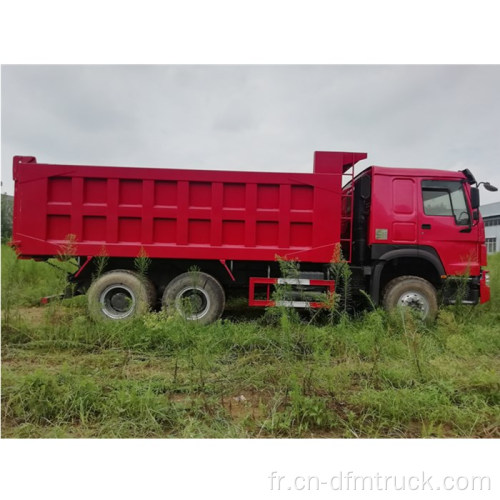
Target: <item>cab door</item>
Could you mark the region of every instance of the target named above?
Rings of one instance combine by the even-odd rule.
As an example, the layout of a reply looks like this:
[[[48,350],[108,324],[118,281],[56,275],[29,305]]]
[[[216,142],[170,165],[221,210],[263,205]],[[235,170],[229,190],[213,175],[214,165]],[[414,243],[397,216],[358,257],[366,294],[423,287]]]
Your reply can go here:
[[[472,224],[472,213],[464,189],[463,182],[458,180],[448,180],[422,179],[420,189],[421,194],[418,224],[419,244],[433,247],[438,253],[447,274],[452,275],[468,273],[472,275],[479,274],[478,236],[477,227]]]

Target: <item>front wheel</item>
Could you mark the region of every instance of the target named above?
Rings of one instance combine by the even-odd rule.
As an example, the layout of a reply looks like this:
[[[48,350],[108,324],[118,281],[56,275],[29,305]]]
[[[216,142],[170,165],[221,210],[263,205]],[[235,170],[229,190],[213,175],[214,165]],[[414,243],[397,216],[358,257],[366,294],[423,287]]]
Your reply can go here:
[[[208,324],[213,322],[220,318],[224,309],[225,303],[225,296],[223,288],[217,280],[208,274],[200,272],[188,272],[180,275],[173,279],[167,286],[164,292],[162,300],[162,304],[168,313],[178,312],[184,319],[198,322],[202,324]]]
[[[383,299],[383,307],[387,310],[393,310],[399,306],[411,308],[421,315],[422,319],[431,321],[436,317],[438,310],[438,305],[436,289],[431,283],[422,278],[414,276],[401,276],[390,281],[385,289]]]

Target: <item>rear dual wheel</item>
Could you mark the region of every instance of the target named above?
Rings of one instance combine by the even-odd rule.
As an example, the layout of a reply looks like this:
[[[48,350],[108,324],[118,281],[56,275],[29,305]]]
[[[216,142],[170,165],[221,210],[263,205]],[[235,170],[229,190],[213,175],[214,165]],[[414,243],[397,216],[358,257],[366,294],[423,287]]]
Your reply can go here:
[[[188,272],[180,275],[173,279],[167,286],[163,294],[162,303],[163,308],[169,313],[178,314],[185,319],[189,321],[195,321],[202,324],[208,324],[213,322],[220,318],[223,312],[225,304],[225,294],[223,288],[217,280],[208,274],[200,272]]]
[[[97,320],[125,320],[145,313],[153,307],[156,300],[156,290],[150,280],[134,272],[127,270],[116,270],[105,273],[95,280],[91,285],[87,293],[90,316]]]
[[[126,320],[146,313],[153,307],[156,301],[156,290],[150,280],[132,271],[126,270],[115,270],[102,275],[93,282],[87,293],[90,315],[96,320]],[[212,323],[221,317],[225,304],[225,294],[223,288],[217,280],[208,274],[200,272],[190,272],[181,274],[175,278],[167,285],[162,298],[162,306],[170,314],[178,314],[186,320],[206,324]]]

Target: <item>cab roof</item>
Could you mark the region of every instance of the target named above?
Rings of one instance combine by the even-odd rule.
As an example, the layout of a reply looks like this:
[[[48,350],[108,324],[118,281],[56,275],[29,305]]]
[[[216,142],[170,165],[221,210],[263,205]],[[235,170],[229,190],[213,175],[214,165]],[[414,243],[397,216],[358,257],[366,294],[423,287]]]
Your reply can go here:
[[[399,168],[375,166],[371,166],[368,170],[361,172],[364,173],[371,169],[373,175],[382,175],[394,177],[399,176],[412,177],[419,178],[426,177],[450,179],[459,180],[466,179],[465,175],[460,171],[453,171],[422,168]]]

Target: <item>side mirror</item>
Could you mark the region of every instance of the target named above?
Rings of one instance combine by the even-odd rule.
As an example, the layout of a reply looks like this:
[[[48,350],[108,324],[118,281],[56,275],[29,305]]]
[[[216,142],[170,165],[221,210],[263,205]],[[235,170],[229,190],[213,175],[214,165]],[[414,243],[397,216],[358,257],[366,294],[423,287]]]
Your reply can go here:
[[[498,191],[498,188],[492,185],[488,182],[483,182],[485,189],[491,192],[495,192]]]
[[[471,192],[470,190],[471,196],[471,205],[473,210],[475,210],[479,208],[480,204],[480,198],[479,189],[476,187],[471,187]]]
[[[479,212],[476,210],[474,210],[473,213],[473,221],[475,222],[479,221]]]
[[[480,185],[483,185],[486,190],[492,192],[497,192],[498,190],[498,188],[488,182],[481,182],[477,184],[478,189]]]

